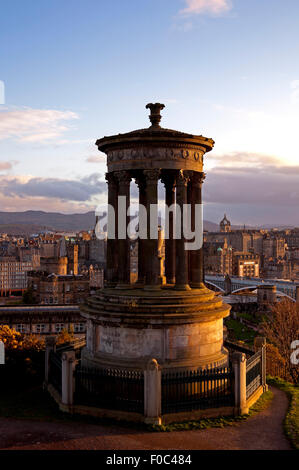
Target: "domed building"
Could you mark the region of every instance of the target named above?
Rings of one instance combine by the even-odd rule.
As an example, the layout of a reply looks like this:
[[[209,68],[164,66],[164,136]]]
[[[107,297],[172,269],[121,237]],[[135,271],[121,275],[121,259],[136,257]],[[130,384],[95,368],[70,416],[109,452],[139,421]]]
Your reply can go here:
[[[221,220],[220,225],[220,232],[230,232],[231,230],[231,223],[227,218],[226,214],[224,214],[224,218]]]

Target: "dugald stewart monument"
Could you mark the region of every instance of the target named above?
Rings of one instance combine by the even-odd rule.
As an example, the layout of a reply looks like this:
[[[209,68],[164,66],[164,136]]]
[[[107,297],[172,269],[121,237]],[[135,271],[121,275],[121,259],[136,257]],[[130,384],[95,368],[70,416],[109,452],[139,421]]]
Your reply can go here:
[[[203,260],[201,247],[191,250],[186,248],[183,226],[184,206],[189,205],[191,216],[191,227],[195,230],[195,218],[196,208],[202,205],[202,188],[205,177],[204,170],[204,155],[213,149],[214,141],[201,135],[194,135],[160,127],[162,104],[156,103],[145,106],[150,110],[151,127],[99,139],[96,143],[99,150],[107,155],[107,166],[108,202],[116,222],[116,235],[107,239],[107,285],[87,301],[80,311],[87,322],[87,343],[81,358],[82,365],[91,368],[114,368],[128,370],[143,370],[147,361],[155,361],[165,370],[177,371],[214,369],[228,367],[228,354],[223,345],[223,319],[229,315],[230,306],[223,303],[221,298],[203,284]],[[124,220],[126,228],[130,220],[127,209],[130,205],[130,182],[135,179],[139,189],[139,205],[146,208],[147,225],[147,237],[140,237],[138,241],[138,281],[130,284],[130,239],[126,231],[124,237],[119,237],[117,221]],[[168,208],[175,204],[180,210],[179,234],[174,232],[173,215],[170,211],[169,233],[165,241],[165,283],[161,278],[159,254],[159,236],[152,236],[153,213],[149,210],[158,204],[158,181],[165,185],[165,204]],[[125,205],[119,210],[119,197],[125,198]],[[154,221],[158,233],[158,213],[156,209]]]

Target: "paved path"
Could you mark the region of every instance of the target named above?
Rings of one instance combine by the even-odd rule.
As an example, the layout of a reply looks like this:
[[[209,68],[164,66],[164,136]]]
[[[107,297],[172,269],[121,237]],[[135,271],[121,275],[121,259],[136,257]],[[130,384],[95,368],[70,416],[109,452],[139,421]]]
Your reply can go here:
[[[288,402],[285,393],[275,388],[271,388],[274,394],[273,401],[267,409],[253,417],[232,427],[215,428],[204,430],[186,431],[167,433],[160,433],[146,432],[114,425],[99,425],[79,423],[58,423],[29,421],[6,418],[0,418],[0,449],[61,450],[178,450],[203,450],[240,449],[287,450],[291,448],[283,433],[282,423],[288,407]]]

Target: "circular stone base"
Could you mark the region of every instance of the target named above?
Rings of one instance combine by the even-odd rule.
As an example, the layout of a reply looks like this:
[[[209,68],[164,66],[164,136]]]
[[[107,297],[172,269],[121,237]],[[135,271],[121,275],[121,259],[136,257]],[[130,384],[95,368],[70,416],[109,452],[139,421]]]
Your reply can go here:
[[[94,296],[88,299],[86,304],[81,307],[81,314],[87,321],[87,346],[82,357],[82,364],[91,367],[107,367],[140,369],[144,367],[150,358],[155,358],[164,368],[173,369],[201,369],[227,366],[227,352],[223,347],[223,318],[229,315],[230,306],[223,304],[221,297],[205,287],[183,291],[178,291],[168,286],[158,290],[151,291],[135,288],[126,290],[122,289],[103,289]]]

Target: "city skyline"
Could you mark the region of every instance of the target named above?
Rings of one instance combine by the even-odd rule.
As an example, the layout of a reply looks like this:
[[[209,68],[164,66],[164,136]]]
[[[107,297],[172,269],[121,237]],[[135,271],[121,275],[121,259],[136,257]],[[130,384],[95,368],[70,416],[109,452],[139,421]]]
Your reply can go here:
[[[293,0],[271,0],[271,16],[269,15],[270,1],[211,0],[139,1],[122,2],[72,1],[72,10],[67,3],[41,1],[38,5],[33,1],[22,2],[16,0],[2,4],[0,38],[2,43],[0,80],[5,84],[5,103],[0,105],[0,207],[4,211],[42,210],[54,212],[87,212],[106,200],[105,156],[97,151],[94,144],[97,138],[149,126],[145,104],[151,100],[166,103],[161,126],[211,136],[216,142],[215,149],[205,159],[207,183],[204,187],[204,218],[217,223],[226,211],[235,224],[262,225],[298,225],[298,184],[299,168],[296,147],[296,126],[299,108],[298,34],[296,21],[299,5]]]

